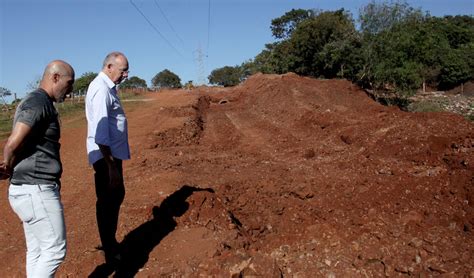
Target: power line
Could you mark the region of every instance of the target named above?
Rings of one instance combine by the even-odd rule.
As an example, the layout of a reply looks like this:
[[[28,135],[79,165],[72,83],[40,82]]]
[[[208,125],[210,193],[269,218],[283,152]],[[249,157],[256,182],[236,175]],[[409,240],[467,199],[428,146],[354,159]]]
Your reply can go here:
[[[161,8],[160,5],[159,5],[157,0],[154,0],[154,2],[158,8],[168,24],[171,29],[175,34],[178,39],[180,40],[183,45],[185,45],[184,41],[181,38],[171,24],[164,12]]]
[[[136,5],[132,0],[129,1],[142,16],[155,31],[166,43],[178,53],[180,57],[184,58],[180,52],[165,38],[155,25],[152,24],[152,23],[144,14]]]
[[[209,0],[208,3],[208,22],[207,43],[206,56],[207,58],[209,54],[209,50],[210,34],[210,28],[211,12],[211,0]]]

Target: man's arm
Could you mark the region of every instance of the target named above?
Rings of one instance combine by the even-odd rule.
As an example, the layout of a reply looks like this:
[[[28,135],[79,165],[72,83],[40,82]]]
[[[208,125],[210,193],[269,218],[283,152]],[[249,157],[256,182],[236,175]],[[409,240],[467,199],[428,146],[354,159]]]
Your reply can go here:
[[[0,164],[0,179],[5,179],[11,176],[13,166],[14,166],[16,154],[23,144],[26,138],[31,131],[31,127],[26,124],[21,122],[17,122],[14,127],[12,132],[5,145],[3,152],[3,160]]]

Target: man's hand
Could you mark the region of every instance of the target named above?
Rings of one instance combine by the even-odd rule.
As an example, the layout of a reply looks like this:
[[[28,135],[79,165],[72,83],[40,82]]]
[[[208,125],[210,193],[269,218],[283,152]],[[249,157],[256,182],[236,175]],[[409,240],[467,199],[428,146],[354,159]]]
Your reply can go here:
[[[108,167],[109,180],[109,184],[108,185],[109,189],[113,189],[120,185],[123,181],[118,169],[117,168],[109,146],[100,144],[98,144],[100,150]]]
[[[121,175],[120,175],[118,170],[116,166],[111,164],[108,164],[109,180],[109,189],[113,189],[120,185],[122,181]]]
[[[32,130],[30,126],[22,122],[17,122],[14,126],[11,134],[8,138],[3,150],[3,159],[0,163],[0,180],[6,179],[10,177],[13,173],[13,168],[15,164],[16,154],[21,149],[26,137],[30,134],[31,130]]]
[[[0,162],[0,180],[4,180],[7,179],[11,176],[11,172],[9,168],[5,162]]]

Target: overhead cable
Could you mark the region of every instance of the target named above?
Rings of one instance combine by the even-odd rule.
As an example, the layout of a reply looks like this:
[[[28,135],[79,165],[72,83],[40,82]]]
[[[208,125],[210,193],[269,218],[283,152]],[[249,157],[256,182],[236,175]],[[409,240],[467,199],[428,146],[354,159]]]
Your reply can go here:
[[[210,28],[211,12],[211,0],[209,0],[208,3],[208,23],[207,42],[206,57],[208,57],[209,53],[210,32]]]
[[[158,8],[166,21],[171,29],[175,34],[178,39],[180,40],[183,45],[185,45],[184,41],[181,38],[171,24],[164,12],[161,8],[160,5],[159,5],[157,0],[154,0],[155,3]]]
[[[132,0],[129,1],[142,16],[155,31],[171,48],[175,50],[178,55],[183,58],[184,58],[180,52],[168,41],[158,29],[144,14],[136,5]]]

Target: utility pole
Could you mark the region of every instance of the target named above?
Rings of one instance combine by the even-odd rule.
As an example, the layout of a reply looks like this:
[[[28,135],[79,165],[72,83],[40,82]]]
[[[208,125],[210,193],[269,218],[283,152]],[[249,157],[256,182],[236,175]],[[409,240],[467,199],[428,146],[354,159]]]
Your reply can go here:
[[[198,79],[197,82],[198,84],[196,85],[203,85],[207,84],[206,79],[205,72],[204,59],[204,55],[201,46],[199,45],[197,50],[196,51],[197,55],[196,59],[198,70],[197,75]]]

